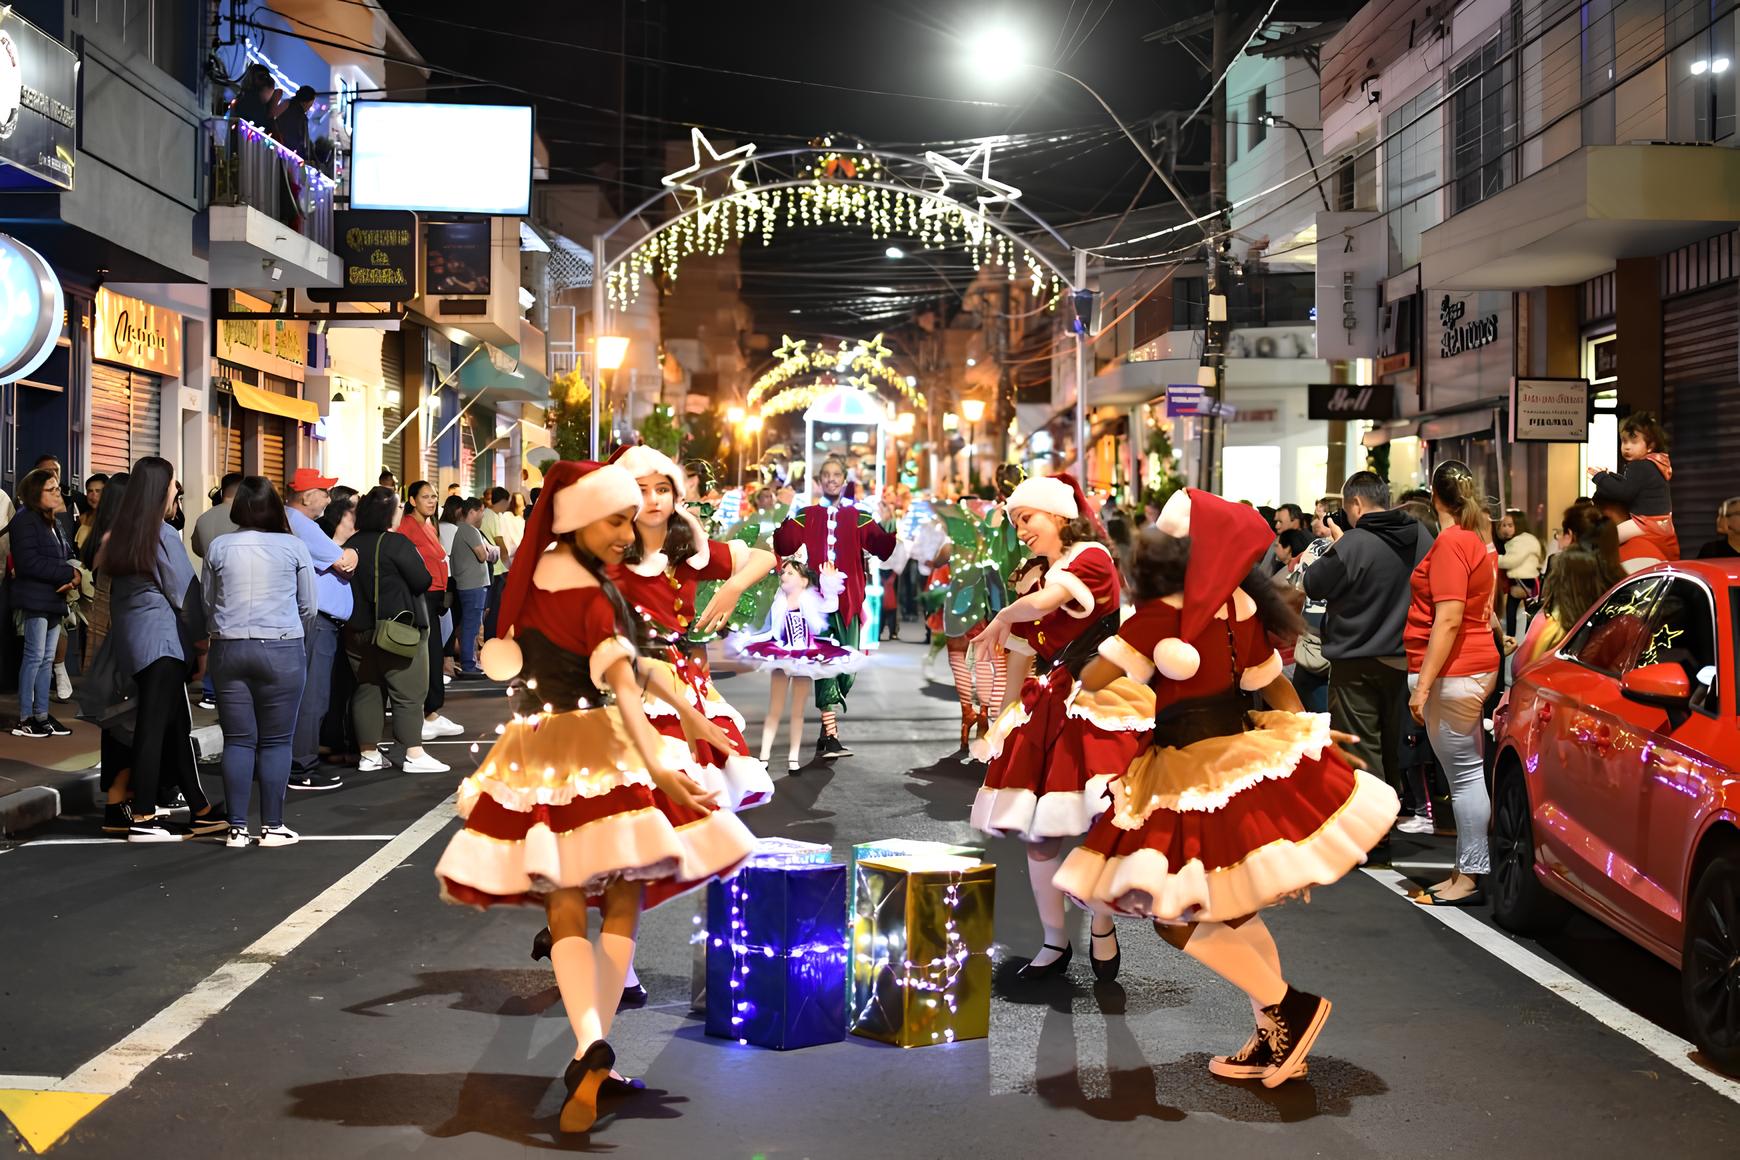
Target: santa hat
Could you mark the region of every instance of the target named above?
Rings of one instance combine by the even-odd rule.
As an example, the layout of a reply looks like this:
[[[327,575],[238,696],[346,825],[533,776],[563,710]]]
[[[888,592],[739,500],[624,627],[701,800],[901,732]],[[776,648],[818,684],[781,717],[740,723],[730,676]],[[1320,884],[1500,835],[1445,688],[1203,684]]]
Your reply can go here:
[[[618,467],[591,462],[560,461],[551,465],[544,473],[543,489],[529,519],[503,588],[497,619],[498,637],[485,642],[480,654],[480,663],[491,680],[506,681],[519,673],[523,663],[521,649],[513,639],[521,607],[529,593],[537,565],[557,537],[627,508],[639,509],[641,498],[636,478]]]
[[[1060,473],[1055,475],[1029,477],[1016,486],[1005,503],[1006,508],[1011,512],[1022,509],[1044,512],[1066,520],[1084,518],[1099,532],[1100,528],[1089,501],[1073,474]]]
[[[1180,636],[1160,640],[1152,654],[1157,670],[1172,680],[1187,680],[1197,672],[1201,657],[1188,641],[1200,634],[1233,596],[1253,568],[1262,558],[1275,537],[1272,529],[1256,509],[1195,489],[1183,489],[1171,494],[1155,527],[1167,536],[1192,538],[1182,597]]]
[[[684,470],[669,456],[655,448],[645,445],[625,445],[612,454],[608,462],[624,469],[637,481],[649,475],[661,475],[672,480],[675,514],[689,525],[696,547],[696,555],[689,561],[695,569],[705,567],[707,560],[709,538],[696,517],[688,509],[685,503],[686,483]]]

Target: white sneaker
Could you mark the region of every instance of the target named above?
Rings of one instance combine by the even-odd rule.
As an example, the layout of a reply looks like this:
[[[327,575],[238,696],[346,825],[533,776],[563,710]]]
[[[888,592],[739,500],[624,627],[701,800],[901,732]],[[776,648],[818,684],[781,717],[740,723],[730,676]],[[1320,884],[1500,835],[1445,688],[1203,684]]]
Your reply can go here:
[[[464,736],[465,728],[442,715],[438,714],[433,720],[424,720],[421,737],[426,741],[446,737]]]
[[[453,678],[451,675],[443,674],[443,682],[444,686],[451,685]]]
[[[1417,815],[1401,819],[1395,826],[1398,831],[1409,834],[1434,834],[1434,823],[1429,816]]]
[[[442,773],[449,772],[451,767],[426,753],[419,757],[407,758],[401,766],[402,771],[408,773]]]
[[[53,700],[60,702],[66,702],[71,699],[73,692],[72,684],[64,663],[54,665],[53,672],[55,683],[53,693]]]
[[[260,845],[267,848],[285,846],[297,843],[300,835],[281,824],[264,828],[260,840]]]
[[[376,772],[390,768],[390,764],[378,750],[372,753],[364,753],[360,755],[357,767],[358,772]]]
[[[251,844],[252,840],[246,827],[232,825],[229,829],[225,841],[226,848],[237,849],[247,848]]]

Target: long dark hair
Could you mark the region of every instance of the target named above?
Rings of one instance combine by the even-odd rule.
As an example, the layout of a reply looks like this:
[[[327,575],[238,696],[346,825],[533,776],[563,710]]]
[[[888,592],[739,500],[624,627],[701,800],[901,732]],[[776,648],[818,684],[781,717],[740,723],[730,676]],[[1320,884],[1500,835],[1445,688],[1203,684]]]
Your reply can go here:
[[[335,536],[345,514],[354,511],[356,507],[356,496],[353,494],[333,497],[317,524],[330,539]]]
[[[639,649],[650,643],[650,636],[639,618],[635,615],[626,599],[610,579],[603,562],[586,549],[580,538],[577,531],[560,534],[557,538],[597,582],[612,608],[618,634],[633,643]]]
[[[1153,527],[1142,529],[1129,556],[1127,570],[1136,601],[1145,603],[1183,592],[1191,547],[1191,536],[1173,537]],[[1296,640],[1307,628],[1300,615],[1288,602],[1279,588],[1259,564],[1250,571],[1239,586],[1255,603],[1258,621],[1267,632],[1286,641]]]
[[[1567,631],[1595,604],[1622,575],[1609,564],[1598,550],[1591,546],[1576,544],[1554,555],[1543,582],[1541,606],[1543,611],[1550,615]]]
[[[165,499],[173,482],[173,468],[164,458],[146,455],[134,463],[121,503],[113,505],[105,502],[99,510],[114,512],[108,545],[101,550],[101,568],[111,577],[155,574],[161,533],[165,516]]]
[[[664,553],[670,565],[685,563],[699,551],[692,525],[681,513],[681,501],[679,497],[667,525]],[[623,557],[626,564],[639,564],[645,558],[645,545],[638,523],[635,528],[635,541]]]
[[[239,529],[288,534],[290,530],[282,502],[272,482],[263,476],[247,476],[240,483],[231,503],[231,519]]]
[[[110,532],[115,525],[117,512],[127,491],[130,477],[128,472],[118,472],[108,478],[102,503],[97,509],[81,552],[81,559],[87,568],[94,570],[96,557],[104,536]]]
[[[358,533],[368,532],[387,533],[391,528],[393,515],[398,502],[396,493],[390,488],[378,485],[357,502],[355,525]]]

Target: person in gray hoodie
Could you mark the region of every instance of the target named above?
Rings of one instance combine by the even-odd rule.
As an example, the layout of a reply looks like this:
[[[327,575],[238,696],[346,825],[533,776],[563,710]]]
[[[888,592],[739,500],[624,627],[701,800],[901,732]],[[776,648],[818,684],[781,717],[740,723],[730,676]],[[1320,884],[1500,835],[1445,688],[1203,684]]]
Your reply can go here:
[[[1329,708],[1333,726],[1360,738],[1350,749],[1401,794],[1404,788],[1400,760],[1401,738],[1410,721],[1403,634],[1409,606],[1411,573],[1425,556],[1434,538],[1430,530],[1402,509],[1391,510],[1389,483],[1374,473],[1365,470],[1348,477],[1343,487],[1343,507],[1353,527],[1347,532],[1332,531],[1336,541],[1303,575],[1307,598],[1326,602],[1321,638],[1323,655],[1329,662]]]

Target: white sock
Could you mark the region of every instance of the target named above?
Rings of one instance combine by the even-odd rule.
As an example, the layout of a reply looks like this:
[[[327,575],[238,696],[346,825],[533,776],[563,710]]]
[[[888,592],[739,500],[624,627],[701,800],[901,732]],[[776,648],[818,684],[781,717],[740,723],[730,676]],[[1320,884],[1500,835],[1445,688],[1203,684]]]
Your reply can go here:
[[[53,665],[53,672],[57,681],[66,682],[71,681],[64,662],[58,662]]]
[[[598,972],[592,943],[584,937],[571,936],[554,941],[551,952],[551,962],[567,1016],[576,1039],[575,1058],[579,1058],[595,1042],[605,1037],[605,1028],[599,1008],[597,981]],[[613,1012],[620,994],[611,998],[608,1009]]]
[[[1065,898],[1063,892],[1052,884],[1056,857],[1039,857],[1030,849],[1028,853],[1030,881],[1043,931],[1043,945],[1032,961],[1034,966],[1044,966],[1060,958],[1062,952],[1050,948],[1069,946],[1065,920]]]
[[[1203,923],[1197,927],[1183,949],[1188,954],[1246,992],[1259,1008],[1277,1005],[1286,994],[1287,985],[1276,965],[1271,963],[1260,948],[1260,943],[1244,935],[1243,927],[1236,929],[1220,923]]]
[[[623,986],[625,989],[639,984],[638,975],[632,962],[630,962],[624,977]]]
[[[596,943],[596,1004],[600,1014],[600,1039],[608,1036],[628,972],[632,969],[636,943],[634,938],[601,931]]]

